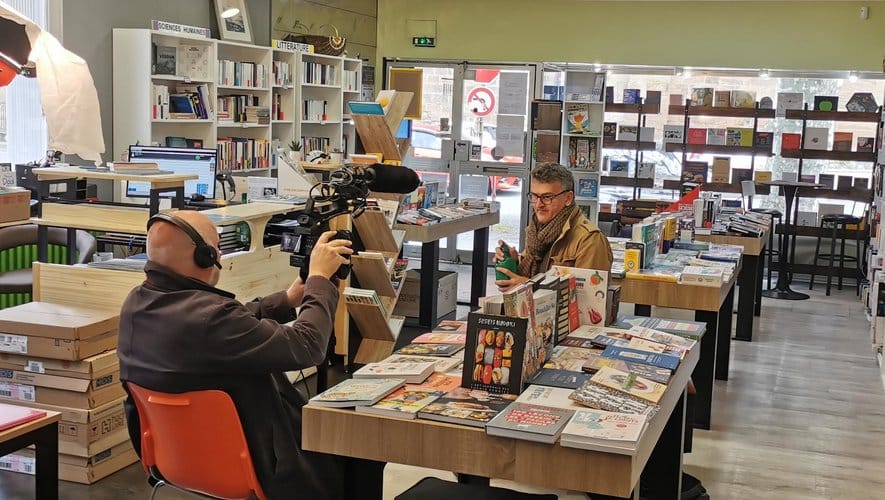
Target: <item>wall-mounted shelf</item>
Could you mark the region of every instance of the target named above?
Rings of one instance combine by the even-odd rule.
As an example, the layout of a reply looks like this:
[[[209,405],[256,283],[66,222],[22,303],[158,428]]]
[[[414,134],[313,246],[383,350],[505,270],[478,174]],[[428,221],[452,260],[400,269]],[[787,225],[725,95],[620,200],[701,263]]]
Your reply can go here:
[[[786,119],[799,119],[827,121],[854,122],[860,122],[877,123],[880,119],[880,114],[877,112],[859,112],[837,111],[821,111],[794,109],[786,110]]]
[[[604,138],[603,143],[603,147],[607,149],[623,149],[645,151],[653,151],[657,149],[657,144],[652,141],[643,141],[638,143],[638,149],[637,146],[637,142],[635,141],[614,140],[609,138]]]
[[[775,109],[740,108],[701,106],[688,106],[688,110],[685,105],[670,105],[667,112],[672,115],[706,116],[717,117],[752,118],[775,118]]]
[[[604,186],[617,186],[628,187],[651,188],[654,186],[654,179],[644,179],[628,177],[604,176],[600,176],[600,184]]]
[[[660,114],[660,104],[657,103],[653,104],[643,104],[640,111],[640,104],[609,103],[606,103],[605,108],[606,113],[607,112],[633,114],[656,114]]]
[[[700,144],[684,144],[685,152],[689,153],[704,154],[739,155],[774,156],[771,146],[759,147],[739,146]],[[683,144],[679,143],[667,143],[665,146],[665,151],[670,152],[683,152]]]
[[[870,162],[875,161],[876,157],[875,153],[869,152],[841,151],[799,149],[793,150],[781,150],[781,157],[786,158],[802,158],[807,160],[812,159],[838,161],[849,161]]]

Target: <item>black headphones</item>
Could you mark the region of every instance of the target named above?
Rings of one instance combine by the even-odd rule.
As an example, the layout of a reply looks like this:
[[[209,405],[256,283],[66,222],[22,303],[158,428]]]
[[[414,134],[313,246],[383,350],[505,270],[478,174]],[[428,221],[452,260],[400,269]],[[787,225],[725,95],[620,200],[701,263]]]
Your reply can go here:
[[[161,221],[173,224],[187,234],[196,246],[193,257],[196,264],[201,268],[205,269],[214,266],[221,270],[222,266],[218,260],[218,252],[216,248],[206,243],[202,237],[194,227],[184,220],[174,215],[166,213],[157,213],[148,220],[147,227],[148,231],[154,223]]]

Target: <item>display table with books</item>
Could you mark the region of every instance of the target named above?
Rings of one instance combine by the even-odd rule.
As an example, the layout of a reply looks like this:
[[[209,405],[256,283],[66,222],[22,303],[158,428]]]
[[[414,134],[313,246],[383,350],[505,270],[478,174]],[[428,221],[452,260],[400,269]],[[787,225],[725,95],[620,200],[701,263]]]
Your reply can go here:
[[[60,412],[34,410],[14,405],[0,404],[0,454],[0,458],[30,445],[34,445],[36,461],[34,471],[36,483],[35,496],[36,500],[56,500],[58,496],[58,439],[58,427],[61,416]]]
[[[489,421],[488,428],[431,420],[418,413],[418,418],[389,416],[379,412],[362,412],[349,408],[321,406],[315,397],[303,410],[303,449],[365,460],[366,483],[359,486],[366,499],[382,499],[382,471],[376,466],[377,462],[391,462],[425,467],[485,478],[503,479],[544,488],[557,488],[629,498],[641,477],[658,498],[679,498],[685,421],[685,388],[701,354],[700,342],[692,342],[658,398],[655,410],[644,422],[636,439],[628,442],[596,440],[591,444],[578,438],[565,439],[567,430],[573,423],[578,425],[594,411],[573,401],[546,410],[550,420],[558,421],[563,440],[556,434],[549,438],[537,439],[532,436],[506,437],[491,428],[496,419]],[[499,413],[499,417],[523,410],[520,401],[526,406],[542,405],[541,400],[549,391],[545,386],[530,385],[515,402]],[[460,403],[454,401],[445,405],[459,405],[461,420],[481,410],[467,401]],[[576,418],[559,420],[563,410]],[[404,381],[389,383],[388,392]],[[379,379],[382,385],[391,379]],[[354,378],[358,382],[372,379]]]
[[[405,240],[422,243],[418,325],[430,329],[437,324],[436,279],[439,269],[439,239],[456,236],[463,232],[474,231],[472,257],[470,306],[476,308],[480,297],[486,294],[489,232],[489,226],[499,223],[500,217],[499,211],[491,211],[425,225],[397,223],[393,229],[405,231]]]
[[[759,236],[739,235],[726,235],[714,234],[706,235],[696,234],[694,240],[720,244],[736,245],[743,248],[742,265],[739,280],[740,289],[738,300],[738,312],[734,338],[737,340],[752,341],[752,337],[754,325],[753,316],[761,316],[761,306],[764,260],[764,256],[769,236],[769,229],[766,228],[763,234]]]
[[[726,380],[728,374],[735,284],[741,268],[739,261],[734,272],[718,287],[704,286],[675,282],[628,278],[624,279],[613,279],[612,284],[621,286],[620,295],[621,302],[634,303],[637,316],[651,316],[651,306],[690,310],[695,312],[695,320],[707,324],[706,334],[700,343],[700,357],[692,377],[697,391],[694,426],[704,429],[711,429],[714,379]]]

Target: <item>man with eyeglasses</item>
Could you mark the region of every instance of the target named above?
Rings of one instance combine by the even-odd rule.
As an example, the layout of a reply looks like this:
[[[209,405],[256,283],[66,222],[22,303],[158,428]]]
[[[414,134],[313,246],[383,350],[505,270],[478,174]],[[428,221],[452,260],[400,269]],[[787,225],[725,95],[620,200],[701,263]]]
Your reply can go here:
[[[574,180],[571,172],[562,165],[549,163],[537,166],[532,172],[529,198],[534,212],[526,229],[526,247],[521,254],[511,246],[510,255],[518,264],[516,273],[500,266],[497,270],[507,275],[508,279],[495,281],[502,291],[526,281],[530,277],[545,271],[554,265],[610,271],[613,258],[610,245],[606,237],[595,224],[589,220],[575,203]],[[504,242],[500,240],[493,261],[496,265],[505,258],[501,248]]]

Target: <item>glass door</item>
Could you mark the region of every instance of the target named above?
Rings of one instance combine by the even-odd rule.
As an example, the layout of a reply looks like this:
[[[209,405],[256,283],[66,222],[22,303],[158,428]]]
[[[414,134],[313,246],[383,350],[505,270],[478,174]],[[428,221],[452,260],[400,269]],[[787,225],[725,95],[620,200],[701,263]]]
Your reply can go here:
[[[461,77],[464,68],[460,64],[430,63],[389,62],[385,70],[387,74],[386,84],[391,81],[391,73],[401,72],[412,73],[412,77],[420,77],[422,83],[419,108],[420,118],[417,113],[403,122],[397,135],[400,139],[408,139],[411,146],[407,155],[403,160],[403,164],[415,170],[423,181],[440,181],[440,192],[445,192],[449,197],[458,195],[453,191],[452,168],[456,124],[460,123],[460,108],[455,106],[455,96],[460,94]],[[440,242],[440,255],[443,260],[455,260],[454,244],[445,239]],[[404,250],[405,255],[411,257],[420,257],[420,244],[407,244]]]
[[[502,240],[521,249],[523,232],[527,218],[527,201],[531,148],[529,126],[531,97],[536,93],[536,67],[532,65],[479,65],[467,64],[464,71],[458,106],[462,117],[458,131],[459,151],[465,151],[457,156],[459,197],[480,197],[501,203],[500,222],[490,228],[489,251],[493,252],[498,240]],[[458,256],[462,262],[470,262],[473,245],[473,233],[459,234],[457,245]]]

